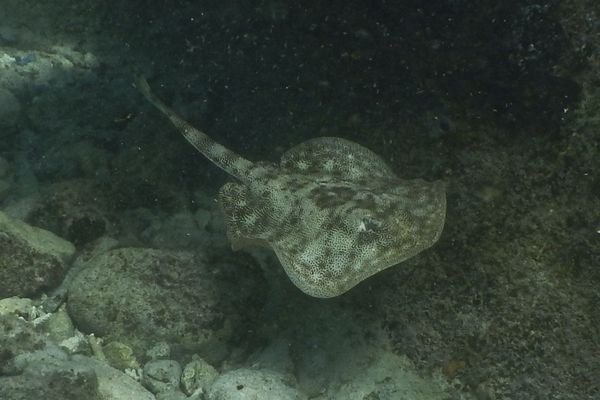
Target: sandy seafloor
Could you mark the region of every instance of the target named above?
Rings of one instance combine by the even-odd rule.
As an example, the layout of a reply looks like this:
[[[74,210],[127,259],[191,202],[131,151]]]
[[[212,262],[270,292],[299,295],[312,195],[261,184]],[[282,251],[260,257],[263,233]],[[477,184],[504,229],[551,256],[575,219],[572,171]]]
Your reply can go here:
[[[367,400],[472,399],[600,399],[600,5],[592,0],[479,2],[457,1],[159,1],[104,2],[87,0],[0,0],[0,399],[346,399]],[[315,136],[339,136],[359,143],[379,154],[402,179],[444,180],[447,184],[447,217],[441,239],[428,250],[359,284],[344,295],[330,299],[311,298],[294,287],[269,249],[231,250],[214,196],[229,177],[195,151],[133,87],[133,75],[142,73],[165,101],[216,140],[252,160],[276,161],[285,150]]]

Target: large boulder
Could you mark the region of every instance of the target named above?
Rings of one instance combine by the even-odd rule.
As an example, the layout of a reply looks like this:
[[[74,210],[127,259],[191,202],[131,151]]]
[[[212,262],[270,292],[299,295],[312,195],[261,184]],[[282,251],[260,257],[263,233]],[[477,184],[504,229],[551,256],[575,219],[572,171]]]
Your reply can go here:
[[[72,244],[48,231],[28,225],[20,220],[11,218],[0,211],[0,298],[15,296],[27,297],[42,290],[51,288],[59,284],[68,269],[68,263],[75,251]]]
[[[78,329],[104,337],[108,341],[117,341],[129,345],[138,357],[144,359],[145,350],[160,342],[166,342],[175,354],[199,354],[211,361],[218,361],[226,355],[227,343],[234,333],[239,337],[251,329],[244,327],[244,323],[251,323],[259,309],[262,301],[260,271],[240,262],[209,261],[199,253],[159,250],[143,248],[121,248],[98,254],[90,259],[69,286],[68,299],[68,310]]]

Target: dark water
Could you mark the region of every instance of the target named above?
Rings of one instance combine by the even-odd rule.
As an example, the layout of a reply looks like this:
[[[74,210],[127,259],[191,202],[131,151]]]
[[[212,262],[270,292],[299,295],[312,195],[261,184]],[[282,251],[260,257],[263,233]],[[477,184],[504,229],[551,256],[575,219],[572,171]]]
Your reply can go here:
[[[43,293],[60,299],[78,329],[131,347],[141,367],[153,342],[165,341],[173,348],[169,357],[185,365],[195,353],[208,360],[220,373],[261,360],[275,370],[265,350],[286,343],[294,389],[315,398],[347,398],[340,386],[349,381],[364,386],[363,399],[400,399],[393,389],[402,386],[391,361],[389,377],[377,377],[373,386],[342,366],[357,364],[371,353],[370,363],[405,356],[420,377],[440,376],[447,384],[439,398],[512,399],[600,399],[600,174],[600,6],[591,0],[535,1],[213,1],[0,1],[0,211],[58,235],[75,245],[74,258],[115,248],[155,249],[159,255],[133,257],[121,270],[136,271],[131,281],[151,285],[135,300],[148,305],[160,335],[136,333],[136,319],[118,317],[125,313],[115,299],[127,299],[127,290],[101,274],[81,281],[113,297],[97,299],[84,307],[63,299],[71,289],[67,271],[82,263],[69,261],[56,273],[28,271],[17,280],[13,244],[0,244],[0,297],[20,296],[42,302]],[[215,140],[251,160],[277,161],[284,151],[308,139],[333,135],[357,142],[380,155],[401,178],[447,181],[447,218],[439,243],[416,257],[384,271],[336,299],[311,299],[291,285],[270,251],[231,252],[214,198],[228,177],[185,142],[167,120],[145,102],[133,84],[135,74],[143,74],[160,97]],[[10,374],[14,343],[0,340],[0,387]],[[196,347],[198,330],[221,334],[219,342]],[[91,322],[106,317],[105,332]],[[188,271],[198,264],[204,265],[199,277]],[[178,299],[165,306],[159,299],[172,296]],[[192,254],[191,259],[167,252]]]

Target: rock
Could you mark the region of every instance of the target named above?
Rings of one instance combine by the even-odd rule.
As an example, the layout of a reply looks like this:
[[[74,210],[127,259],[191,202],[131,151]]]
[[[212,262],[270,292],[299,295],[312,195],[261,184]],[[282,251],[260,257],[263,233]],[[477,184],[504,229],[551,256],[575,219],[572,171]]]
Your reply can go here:
[[[0,211],[0,297],[20,296],[24,297],[55,286],[61,281],[68,268],[68,262],[76,250],[73,245],[49,232],[29,225],[19,220],[13,219]]]
[[[113,367],[123,371],[127,369],[135,369],[141,367],[131,348],[125,344],[114,341],[113,340],[101,348],[108,363]]]
[[[39,371],[28,370],[18,375],[6,376],[0,377],[0,398],[4,400],[24,400],[37,399],[60,400],[77,400],[81,399],[92,400],[103,400],[98,391],[98,382],[94,371],[90,369],[85,369],[77,370],[69,368],[57,368],[40,374]]]
[[[7,315],[0,315],[0,374],[8,372],[11,368],[10,361],[16,356],[23,353],[46,347],[48,342],[46,336],[36,331],[32,324],[15,315],[9,314]]]
[[[109,225],[106,215],[110,210],[109,203],[104,196],[104,191],[99,188],[95,181],[82,179],[74,179],[55,183],[43,189],[42,198],[36,205],[28,217],[28,222],[53,232],[71,241],[76,245],[83,245],[99,238],[107,232]]]
[[[1,209],[5,214],[11,218],[27,221],[27,218],[35,208],[39,200],[39,195],[35,193],[27,195],[16,194],[15,196],[13,192],[15,198],[8,202],[7,202],[6,206]]]
[[[11,298],[0,299],[0,315],[10,315],[25,316],[29,315],[33,306],[33,302],[30,298],[10,297]]]
[[[113,249],[119,247],[119,242],[113,238],[104,236],[98,239],[93,243],[83,248],[82,250],[78,252],[67,274],[64,278],[60,286],[54,291],[55,296],[62,298],[66,297],[66,295],[68,288],[72,283],[73,279],[84,269],[90,265],[89,261],[98,255]]]
[[[178,388],[179,386],[182,369],[179,363],[173,360],[156,360],[146,363],[143,369],[142,384],[153,393],[158,393],[172,391]]]
[[[57,343],[72,337],[75,335],[75,332],[73,324],[67,312],[62,308],[53,313],[47,314],[48,316],[39,326],[40,330],[48,335],[49,339],[50,339]]]
[[[159,342],[165,342],[170,346],[172,354],[198,353],[210,361],[218,362],[226,355],[226,343],[233,331],[246,332],[242,324],[257,317],[261,303],[254,300],[258,298],[257,275],[259,271],[248,266],[222,262],[210,264],[198,253],[135,248],[120,248],[93,256],[70,284],[67,308],[77,327],[82,331],[104,337],[106,341],[118,341],[131,346],[139,360],[144,360],[146,350]]]
[[[256,369],[243,368],[231,371],[220,376],[214,383],[209,390],[206,396],[207,400],[301,400],[308,398],[292,386],[292,382],[287,381],[281,374],[265,369]]]
[[[356,375],[350,380],[344,382],[336,393],[328,397],[334,400],[392,399],[397,400],[441,400],[448,399],[450,395],[442,377],[434,378],[426,378],[419,376],[415,367],[406,357],[398,356],[392,353],[381,350],[371,353],[372,358],[370,364],[356,363]]]
[[[181,386],[183,390],[187,395],[191,395],[197,391],[206,392],[219,375],[218,371],[214,367],[198,356],[194,355],[191,362],[189,362],[184,368],[181,377]]]
[[[133,379],[129,376],[97,360],[87,357],[79,355],[75,355],[72,360],[78,364],[92,367],[97,375],[98,383],[98,390],[102,399],[119,400],[155,400],[154,396]]]
[[[60,342],[58,346],[69,354],[76,354],[91,355],[91,350],[88,338],[81,333],[77,332],[75,335]]]
[[[45,313],[28,299],[11,298],[0,300],[0,306],[3,310],[0,314],[0,375],[10,370],[13,358],[37,350],[51,347],[61,354],[66,350],[69,354],[80,353],[89,354],[90,351],[87,338],[83,337],[80,333],[75,331],[69,317],[63,309],[53,313]]]
[[[165,359],[169,358],[171,354],[171,350],[169,344],[161,340],[152,347],[146,351],[146,355],[150,360]]]
[[[51,342],[46,334],[40,331],[34,320],[29,322],[15,315],[0,316],[0,400],[28,400],[32,399],[69,400],[87,399],[92,400],[154,400],[154,396],[130,377],[111,367],[97,360],[78,354],[71,356],[62,348]]]
[[[14,364],[17,372],[13,371],[11,379],[3,382],[0,377],[0,395],[5,387],[6,397],[1,396],[2,399],[21,399],[25,400],[37,398],[52,399],[144,400],[155,400],[154,396],[129,376],[95,359],[80,355],[69,356],[65,353],[50,347],[30,353],[24,353],[15,358]],[[28,395],[24,397],[18,397],[19,390]],[[31,385],[34,389],[29,396],[28,389]],[[57,392],[55,398],[53,392]],[[58,396],[59,392],[63,397]],[[59,388],[54,386],[63,386]]]

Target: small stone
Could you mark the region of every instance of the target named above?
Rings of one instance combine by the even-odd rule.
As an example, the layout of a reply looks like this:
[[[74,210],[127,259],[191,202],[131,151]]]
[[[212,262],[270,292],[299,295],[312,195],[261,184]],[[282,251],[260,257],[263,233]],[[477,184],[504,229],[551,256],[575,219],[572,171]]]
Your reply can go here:
[[[8,315],[10,314],[20,316],[28,316],[30,313],[33,306],[32,299],[16,297],[17,296],[3,299],[0,299],[0,315]]]
[[[45,333],[53,340],[56,342],[60,342],[73,336],[75,331],[74,326],[68,314],[63,308],[54,313],[48,314],[48,318],[44,320],[40,326]]]
[[[173,390],[179,387],[180,379],[182,371],[180,364],[176,361],[172,360],[157,360],[155,361],[150,361],[144,366],[142,379],[142,383],[147,389],[156,394],[157,393]]]
[[[66,351],[69,354],[74,354],[91,355],[91,351],[87,337],[82,334],[78,332],[75,335],[60,342],[59,347]]]
[[[165,359],[169,358],[171,354],[171,350],[169,344],[164,341],[160,341],[152,347],[146,351],[146,356],[152,360]]]
[[[78,355],[73,355],[72,360],[78,365],[82,365],[88,367],[92,367],[97,376],[98,382],[98,390],[101,399],[122,400],[155,400],[155,397],[132,378],[100,361],[90,358]]]
[[[191,362],[188,363],[184,368],[181,377],[181,386],[183,390],[187,395],[191,395],[200,389],[203,392],[207,391],[210,386],[216,380],[219,375],[217,370],[203,359],[196,355],[194,355]]]
[[[120,342],[114,341],[109,343],[102,348],[105,357],[107,361],[111,366],[120,370],[124,370],[129,368],[133,369],[141,367],[140,366],[133,352],[132,348]]]

